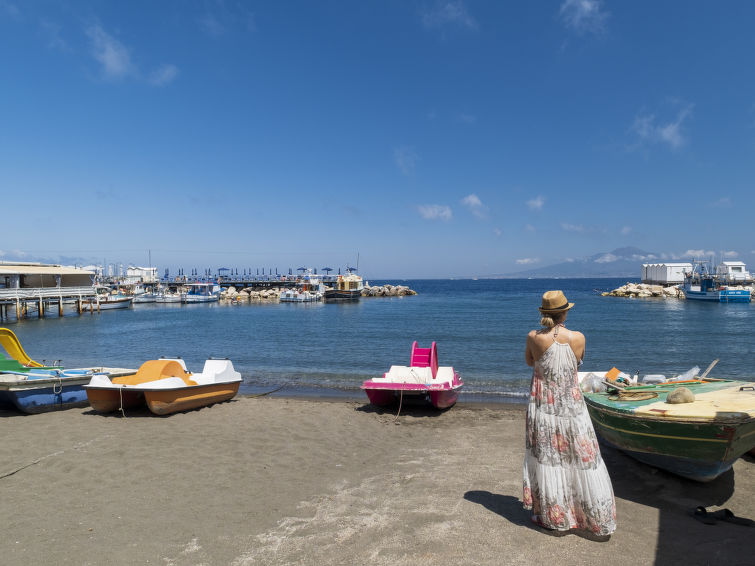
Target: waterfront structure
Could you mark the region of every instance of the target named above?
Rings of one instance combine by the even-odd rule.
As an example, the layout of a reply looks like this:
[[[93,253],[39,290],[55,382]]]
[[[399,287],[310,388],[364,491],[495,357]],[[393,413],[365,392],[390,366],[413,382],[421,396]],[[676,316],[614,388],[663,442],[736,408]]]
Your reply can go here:
[[[716,277],[720,280],[726,283],[741,284],[748,284],[753,282],[753,276],[747,271],[745,263],[740,261],[723,261],[716,267]]]
[[[15,309],[15,315],[17,319],[25,318],[30,310],[36,309],[40,317],[44,316],[47,309],[57,303],[60,316],[62,315],[64,303],[75,302],[81,313],[83,301],[95,299],[96,293],[94,285],[95,275],[93,271],[59,265],[30,262],[0,262],[0,320],[7,318],[10,310]]]
[[[642,272],[641,279],[642,283],[666,285],[676,285],[684,282],[686,272],[692,271],[693,267],[692,263],[648,263],[642,264]]]
[[[126,284],[136,284],[141,283],[152,284],[158,282],[157,267],[146,267],[128,266],[126,273],[126,277],[123,283]]]

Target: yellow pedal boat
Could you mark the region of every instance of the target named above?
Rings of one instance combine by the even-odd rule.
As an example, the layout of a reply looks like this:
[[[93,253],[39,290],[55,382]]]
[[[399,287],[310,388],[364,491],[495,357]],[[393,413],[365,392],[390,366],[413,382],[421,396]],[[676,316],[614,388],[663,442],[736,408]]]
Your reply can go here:
[[[232,363],[226,359],[210,359],[206,361],[202,372],[193,374],[187,371],[184,361],[180,358],[148,360],[133,374],[111,379],[104,375],[95,375],[85,387],[90,406],[97,412],[106,413],[138,406],[146,404],[150,411],[160,416],[198,408],[232,399],[237,393],[242,379],[240,373],[234,370]]]

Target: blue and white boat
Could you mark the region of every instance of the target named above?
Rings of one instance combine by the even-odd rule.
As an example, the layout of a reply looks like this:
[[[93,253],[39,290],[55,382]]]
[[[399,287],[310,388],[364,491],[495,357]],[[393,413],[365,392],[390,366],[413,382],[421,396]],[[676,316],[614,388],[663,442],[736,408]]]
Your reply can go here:
[[[94,375],[103,374],[112,377],[131,374],[134,370],[102,367],[94,368],[65,369],[60,366],[44,366],[28,357],[13,332],[8,329],[0,328],[0,342],[6,353],[0,353],[0,403],[11,406],[22,412],[32,414],[87,405],[87,396],[84,387]]]
[[[701,261],[695,261],[691,272],[685,272],[685,282],[680,286],[688,300],[699,300],[728,303],[751,303],[751,293],[750,289],[742,286],[730,285],[711,273],[707,262]]]
[[[202,303],[219,301],[220,293],[220,286],[215,282],[199,282],[187,285],[188,291],[182,298],[182,303]]]

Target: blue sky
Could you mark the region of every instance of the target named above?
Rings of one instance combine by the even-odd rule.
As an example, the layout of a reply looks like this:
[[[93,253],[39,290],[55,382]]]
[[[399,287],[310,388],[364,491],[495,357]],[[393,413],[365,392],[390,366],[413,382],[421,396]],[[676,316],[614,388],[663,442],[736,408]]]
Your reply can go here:
[[[0,0],[0,185],[4,211],[0,259],[73,263],[117,262],[147,265],[175,268],[342,266],[360,261],[360,273],[371,278],[478,276],[511,273],[633,245],[667,260],[714,254],[755,264],[753,234],[755,144],[755,3],[565,0],[537,2],[471,1],[301,2],[186,1],[136,2]]]

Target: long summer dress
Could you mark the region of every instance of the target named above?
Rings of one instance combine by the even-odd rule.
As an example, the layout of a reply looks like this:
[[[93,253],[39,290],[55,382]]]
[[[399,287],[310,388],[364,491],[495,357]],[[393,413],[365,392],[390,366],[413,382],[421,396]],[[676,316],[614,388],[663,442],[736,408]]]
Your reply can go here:
[[[526,419],[526,446],[523,469],[524,490],[523,499],[524,508],[533,511],[533,521],[544,527],[557,530],[584,529],[598,535],[609,535],[615,531],[615,503],[611,481],[599,450],[597,439],[578,384],[578,362],[569,342],[560,344],[556,339],[558,332],[556,328],[553,343],[535,363]]]

